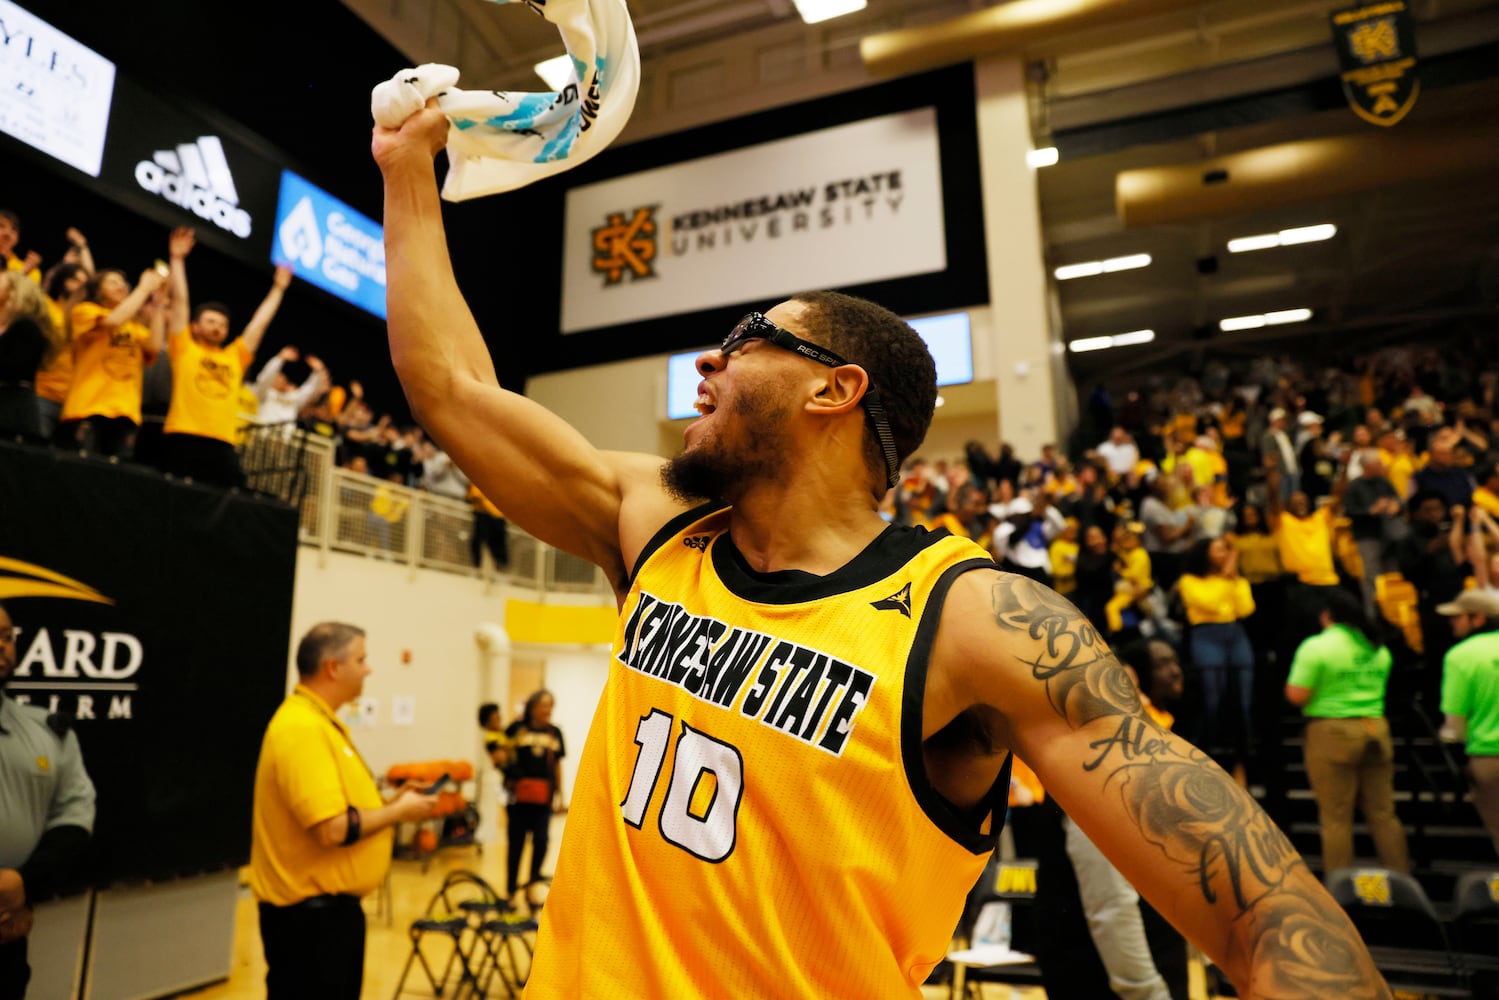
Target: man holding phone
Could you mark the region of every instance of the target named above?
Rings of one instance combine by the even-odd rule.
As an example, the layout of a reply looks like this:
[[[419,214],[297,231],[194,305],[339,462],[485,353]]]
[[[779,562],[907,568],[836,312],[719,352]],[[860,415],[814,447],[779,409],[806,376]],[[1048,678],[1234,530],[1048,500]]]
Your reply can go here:
[[[402,792],[391,802],[385,803],[370,772],[335,713],[343,705],[359,697],[369,672],[364,631],[349,624],[326,622],[314,626],[299,643],[296,655],[299,682],[271,720],[263,741],[255,781],[250,887],[259,901],[260,930],[268,968],[266,984],[268,1000],[295,997],[359,1000],[363,978],[365,921],[360,898],[382,884],[391,861],[394,824],[421,820],[432,814],[436,797],[413,788]]]

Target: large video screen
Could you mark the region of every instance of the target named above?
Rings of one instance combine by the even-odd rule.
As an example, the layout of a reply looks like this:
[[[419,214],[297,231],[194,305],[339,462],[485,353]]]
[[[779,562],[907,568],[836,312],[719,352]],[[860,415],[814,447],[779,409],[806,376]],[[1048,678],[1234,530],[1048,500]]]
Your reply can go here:
[[[973,365],[970,322],[966,312],[906,320],[924,340],[935,361],[938,386],[973,382]],[[702,376],[696,369],[695,360],[701,352],[695,351],[671,355],[668,360],[667,419],[681,419],[696,416],[695,403]]]
[[[0,130],[52,157],[94,177],[99,176],[115,81],[114,64],[9,0],[0,0]]]
[[[382,226],[289,170],[284,170],[281,177],[272,253],[272,263],[289,265],[296,275],[348,302],[384,319],[386,315],[386,273]]]
[[[973,382],[973,365],[970,320],[966,311],[942,315],[906,320],[924,340],[936,363],[937,383],[940,386]]]

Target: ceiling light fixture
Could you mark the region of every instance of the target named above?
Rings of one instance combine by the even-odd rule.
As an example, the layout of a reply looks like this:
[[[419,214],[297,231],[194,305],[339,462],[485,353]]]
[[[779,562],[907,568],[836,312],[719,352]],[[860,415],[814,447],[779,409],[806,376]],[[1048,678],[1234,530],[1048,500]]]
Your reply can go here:
[[[1117,335],[1082,338],[1070,342],[1067,346],[1070,352],[1078,353],[1148,343],[1155,339],[1155,331],[1147,329],[1129,332]]]
[[[1055,165],[1059,160],[1059,150],[1053,146],[1029,150],[1026,155],[1027,165],[1034,169]]]
[[[1261,328],[1269,326],[1303,322],[1311,319],[1315,313],[1309,308],[1300,307],[1291,309],[1275,311],[1259,315],[1250,315],[1226,318],[1219,321],[1219,329],[1224,332],[1234,332]]]
[[[1227,247],[1232,254],[1328,240],[1337,234],[1337,226],[1331,223],[1325,223],[1287,229],[1274,233],[1256,235],[1228,240]]]
[[[805,23],[813,24],[864,9],[867,5],[867,0],[793,0],[798,12]]]
[[[559,92],[571,82],[573,77],[573,65],[570,55],[564,54],[543,61],[534,65],[534,70],[546,83],[551,90]]]
[[[1152,263],[1152,258],[1147,252],[1099,260],[1060,266],[1053,271],[1057,280],[1066,280],[1146,267]]]

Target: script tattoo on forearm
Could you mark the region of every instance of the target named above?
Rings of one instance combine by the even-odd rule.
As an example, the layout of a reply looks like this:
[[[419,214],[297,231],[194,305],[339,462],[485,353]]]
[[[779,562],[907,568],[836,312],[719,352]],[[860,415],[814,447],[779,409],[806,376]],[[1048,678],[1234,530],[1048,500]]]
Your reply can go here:
[[[1023,576],[1000,574],[991,592],[994,621],[1002,631],[1022,634],[1031,640],[1020,657],[1043,688],[1053,709],[1075,729],[1105,719],[1114,729],[1088,744],[1093,753],[1080,764],[1085,771],[1101,773],[1147,841],[1196,880],[1204,902],[1230,906],[1234,921],[1243,921],[1249,943],[1256,995],[1268,997],[1344,994],[1352,998],[1389,996],[1344,912],[1325,894],[1309,892],[1304,862],[1268,816],[1202,752],[1157,726],[1147,715],[1132,681],[1094,628],[1069,601]]]
[[[1033,677],[1044,684],[1054,710],[1078,727],[1103,716],[1137,715],[1144,709],[1136,690],[1096,631],[1068,600],[1022,576],[1001,574],[993,589],[992,598],[996,621],[1002,630],[1023,632],[1039,644],[1035,657],[1023,660],[1031,667]]]

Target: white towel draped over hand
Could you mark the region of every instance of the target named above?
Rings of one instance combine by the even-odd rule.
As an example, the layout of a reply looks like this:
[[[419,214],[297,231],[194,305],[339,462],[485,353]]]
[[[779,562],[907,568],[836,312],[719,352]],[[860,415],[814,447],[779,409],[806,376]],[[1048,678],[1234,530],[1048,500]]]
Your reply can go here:
[[[634,106],[639,84],[639,50],[624,0],[492,0],[500,3],[523,2],[558,26],[573,66],[573,81],[559,92],[521,93],[458,90],[459,70],[433,63],[401,71],[372,90],[371,109],[377,124],[395,129],[434,96],[451,122],[446,149],[451,164],[441,192],[445,200],[458,201],[512,190],[580,164],[605,148],[621,132]]]

